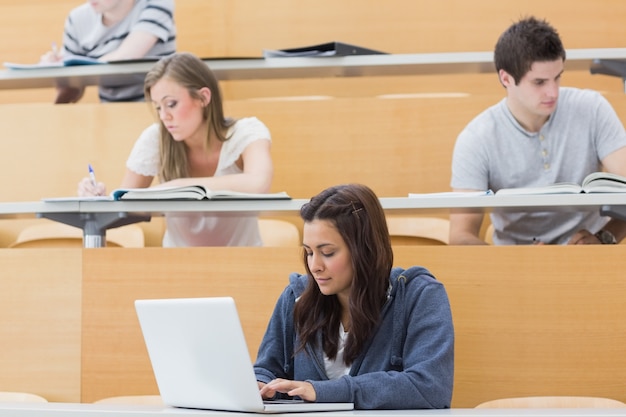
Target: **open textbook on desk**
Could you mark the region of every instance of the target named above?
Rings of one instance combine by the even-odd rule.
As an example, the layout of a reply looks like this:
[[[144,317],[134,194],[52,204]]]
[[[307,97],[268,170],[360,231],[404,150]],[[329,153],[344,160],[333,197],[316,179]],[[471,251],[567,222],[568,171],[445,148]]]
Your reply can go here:
[[[488,196],[495,195],[491,190],[486,190],[484,191],[457,191],[440,192],[428,193],[409,193],[408,196],[410,198],[430,198],[453,197],[467,197]]]
[[[595,172],[586,176],[581,184],[571,183],[557,183],[545,186],[534,187],[508,188],[501,189],[496,192],[496,195],[525,195],[548,194],[563,194],[592,193],[626,193],[626,177],[606,172]]]
[[[292,198],[286,192],[270,193],[249,193],[225,190],[209,190],[200,185],[193,185],[191,186],[182,186],[122,189],[114,190],[111,194],[114,200],[213,200],[247,200],[276,199],[287,200]]]
[[[106,62],[102,61],[92,58],[84,56],[73,56],[64,58],[62,61],[54,62],[44,62],[32,64],[24,64],[9,62],[4,62],[4,66],[9,69],[30,69],[47,68],[64,67],[82,65],[92,65],[105,64]]]
[[[114,189],[108,196],[67,197],[53,198],[46,198],[42,200],[48,202],[63,201],[110,201],[151,200],[290,200],[291,198],[286,192],[268,193],[250,193],[225,190],[209,190],[200,185],[192,185],[190,186],[179,186],[163,187]]]
[[[4,62],[4,66],[9,69],[14,69],[18,70],[23,69],[29,69],[52,68],[76,66],[112,64],[121,64],[151,62],[157,62],[160,57],[145,57],[134,59],[130,59],[110,61],[103,61],[93,58],[85,56],[67,56],[62,61],[54,62],[44,62],[32,64],[25,64],[9,62]]]

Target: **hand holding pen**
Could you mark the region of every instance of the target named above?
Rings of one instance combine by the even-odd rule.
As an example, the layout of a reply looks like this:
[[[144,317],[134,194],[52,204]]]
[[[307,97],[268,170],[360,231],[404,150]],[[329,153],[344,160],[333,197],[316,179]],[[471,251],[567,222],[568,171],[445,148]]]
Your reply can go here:
[[[95,189],[97,186],[97,182],[95,177],[95,173],[91,164],[88,164],[88,168],[89,174],[90,179],[93,186]]]
[[[91,196],[101,196],[106,195],[106,189],[104,184],[100,182],[97,182],[95,174],[96,173],[90,163],[88,166],[88,176],[84,178],[79,182],[78,187],[78,195],[82,197]]]
[[[63,59],[61,51],[58,47],[56,43],[57,42],[52,42],[51,46],[51,50],[43,54],[40,58],[40,63],[54,63],[59,62]]]

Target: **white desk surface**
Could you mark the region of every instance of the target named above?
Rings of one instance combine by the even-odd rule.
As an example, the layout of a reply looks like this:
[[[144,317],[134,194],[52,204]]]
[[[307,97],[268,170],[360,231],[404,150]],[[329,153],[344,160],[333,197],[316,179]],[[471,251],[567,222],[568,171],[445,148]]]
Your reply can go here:
[[[383,197],[379,199],[387,213],[415,213],[444,212],[457,209],[477,209],[485,211],[499,210],[514,211],[567,211],[596,210],[606,206],[617,207],[626,206],[626,193],[609,193],[605,194],[567,194],[521,195],[449,196],[429,194],[418,197]],[[91,200],[81,201],[77,200],[52,202],[37,201],[25,202],[8,202],[0,203],[0,218],[12,215],[30,215],[50,213],[112,213],[117,212],[162,214],[166,212],[223,212],[276,214],[297,213],[302,205],[310,200],[307,199],[291,199],[293,200],[185,201],[162,200],[158,201],[95,201]]]
[[[83,229],[84,247],[89,248],[102,247],[105,240],[107,229],[149,220],[151,216],[189,212],[211,212],[242,216],[247,215],[279,215],[287,213],[298,213],[302,205],[309,201],[308,199],[295,199],[291,200],[226,200],[180,201],[167,200],[151,201],[101,201],[87,200],[23,202],[0,203],[0,218],[29,217],[37,216],[67,224]],[[387,214],[427,214],[467,210],[477,210],[485,212],[500,210],[505,211],[593,211],[600,210],[600,214],[626,220],[626,192],[605,194],[503,195],[457,196],[434,194],[415,197],[402,197],[380,198],[381,204]]]
[[[117,417],[156,416],[174,417],[187,416],[205,416],[209,417],[226,416],[250,416],[255,414],[230,412],[182,409],[158,406],[146,406],[74,403],[0,403],[0,417],[50,417],[73,416],[113,416]],[[286,417],[398,417],[421,416],[504,416],[508,417],[525,416],[556,416],[560,417],[579,416],[626,416],[626,408],[616,409],[473,409],[415,410],[388,410],[364,411],[358,410],[350,411],[290,414],[279,414]]]
[[[204,59],[219,80],[273,79],[404,75],[446,74],[461,73],[494,73],[493,52],[451,52],[444,53],[361,55],[334,57],[256,58]],[[96,85],[109,80],[124,81],[145,75],[155,62],[134,62],[64,67],[0,70],[0,89],[46,88],[61,85],[81,86]],[[595,49],[573,49],[567,50],[566,70],[589,70],[595,60],[626,59],[626,48],[597,48]]]

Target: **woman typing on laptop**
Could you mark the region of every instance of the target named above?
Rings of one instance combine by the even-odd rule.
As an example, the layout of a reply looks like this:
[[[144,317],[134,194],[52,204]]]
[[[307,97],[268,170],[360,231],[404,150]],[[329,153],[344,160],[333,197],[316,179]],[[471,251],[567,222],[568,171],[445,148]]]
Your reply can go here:
[[[453,382],[454,333],[448,298],[443,286],[423,267],[392,268],[393,255],[384,213],[376,195],[367,186],[352,184],[327,188],[302,207],[301,216],[304,221],[303,238],[305,275],[294,273],[278,301],[258,353],[254,369],[263,399],[297,397],[310,402],[353,402],[356,409],[410,409],[450,407]]]

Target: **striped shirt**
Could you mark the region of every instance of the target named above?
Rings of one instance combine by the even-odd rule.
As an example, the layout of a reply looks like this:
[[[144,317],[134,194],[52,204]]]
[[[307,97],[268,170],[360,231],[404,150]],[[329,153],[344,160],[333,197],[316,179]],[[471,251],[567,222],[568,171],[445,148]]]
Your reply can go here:
[[[158,59],[176,52],[176,31],[173,17],[174,5],[174,0],[136,0],[132,10],[123,20],[112,26],[104,26],[102,22],[102,15],[96,12],[90,4],[86,3],[72,10],[66,20],[64,29],[63,50],[64,57],[75,56],[84,56],[97,59],[117,49],[125,38],[133,31],[142,31],[154,35],[158,40],[145,57]],[[136,80],[122,84],[111,81],[100,85],[99,96],[101,101],[140,101],[144,99],[143,90],[143,76],[138,76]]]

